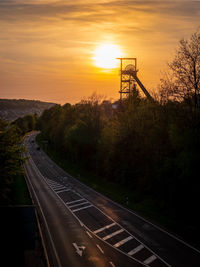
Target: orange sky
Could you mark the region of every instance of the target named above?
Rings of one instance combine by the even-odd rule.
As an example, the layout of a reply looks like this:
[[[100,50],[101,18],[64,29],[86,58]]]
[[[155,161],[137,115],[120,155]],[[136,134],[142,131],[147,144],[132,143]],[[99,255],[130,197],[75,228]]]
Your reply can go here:
[[[125,57],[137,57],[139,70],[138,75],[148,90],[155,90],[161,76],[161,72],[165,70],[167,61],[171,60],[181,38],[187,38],[200,27],[200,2],[186,1],[167,1],[98,0],[66,0],[62,1],[46,0],[0,0],[0,98],[15,98],[36,99],[55,102],[63,104],[67,102],[76,103],[85,97],[89,97],[94,92],[104,95],[108,98],[117,99],[119,87],[119,69],[114,69],[108,72],[94,65],[94,52],[99,45],[106,43],[118,45]]]

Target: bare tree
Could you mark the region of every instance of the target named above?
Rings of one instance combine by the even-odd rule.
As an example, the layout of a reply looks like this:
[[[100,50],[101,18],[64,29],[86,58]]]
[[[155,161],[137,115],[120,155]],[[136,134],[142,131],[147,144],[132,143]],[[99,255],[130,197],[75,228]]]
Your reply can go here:
[[[161,81],[159,88],[160,89],[161,99],[165,100],[172,98],[177,100],[186,99],[194,99],[194,104],[197,108],[200,89],[200,32],[196,32],[191,36],[189,40],[184,39],[180,40],[179,46],[174,59],[171,63],[168,64],[169,68],[169,73],[165,75],[165,76]]]

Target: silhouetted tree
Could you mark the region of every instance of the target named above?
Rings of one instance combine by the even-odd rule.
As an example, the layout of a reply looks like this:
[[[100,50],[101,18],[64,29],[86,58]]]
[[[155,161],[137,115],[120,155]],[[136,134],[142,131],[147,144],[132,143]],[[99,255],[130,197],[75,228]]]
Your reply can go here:
[[[196,32],[187,40],[184,39],[180,40],[179,47],[172,62],[168,64],[170,70],[161,81],[160,89],[161,97],[164,100],[174,99],[179,101],[185,99],[190,102],[193,101],[193,106],[198,107],[198,102],[200,90],[200,32]]]

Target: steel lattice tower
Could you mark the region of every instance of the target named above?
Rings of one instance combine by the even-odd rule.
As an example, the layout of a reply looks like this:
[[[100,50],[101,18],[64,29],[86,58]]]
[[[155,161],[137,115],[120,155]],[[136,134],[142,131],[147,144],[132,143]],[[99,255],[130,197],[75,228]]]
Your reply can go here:
[[[122,99],[124,95],[126,97],[132,94],[136,88],[137,83],[141,89],[143,92],[147,97],[148,98],[152,99],[151,95],[149,93],[141,82],[137,76],[137,71],[138,73],[137,66],[137,59],[135,58],[116,58],[120,60],[120,77],[121,75],[120,84],[120,92],[119,90],[120,95],[120,99]]]

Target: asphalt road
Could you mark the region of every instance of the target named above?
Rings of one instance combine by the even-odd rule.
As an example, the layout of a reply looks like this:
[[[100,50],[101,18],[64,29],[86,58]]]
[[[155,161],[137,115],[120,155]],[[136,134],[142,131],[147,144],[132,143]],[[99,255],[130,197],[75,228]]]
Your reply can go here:
[[[45,243],[47,252],[49,258],[50,266],[85,266],[114,266],[148,266],[157,267],[162,266],[187,267],[200,266],[200,252],[196,249],[189,245],[155,225],[142,218],[130,210],[126,209],[90,188],[71,176],[59,167],[41,150],[37,150],[37,146],[34,141],[35,135],[33,134],[26,138],[28,154],[29,158],[24,166],[26,175],[33,198],[40,211],[40,215]]]

